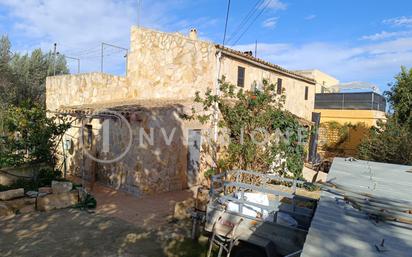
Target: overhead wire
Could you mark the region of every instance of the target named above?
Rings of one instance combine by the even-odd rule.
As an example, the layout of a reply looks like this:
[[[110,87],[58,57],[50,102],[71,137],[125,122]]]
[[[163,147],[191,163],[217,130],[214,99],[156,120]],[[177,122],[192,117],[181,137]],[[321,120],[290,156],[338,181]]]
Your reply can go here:
[[[229,15],[231,0],[228,0],[227,10],[226,15],[225,25],[223,39],[222,43],[223,47],[225,45],[226,37],[227,30],[228,24]]]
[[[268,0],[266,3],[266,4],[261,10],[258,14],[249,25],[240,35],[234,43],[233,41],[233,45],[237,44],[237,43],[250,28],[254,23],[263,13],[267,8],[272,0]]]
[[[250,18],[250,17],[254,15],[254,13],[258,10],[258,6],[262,4],[261,3],[265,0],[257,0],[254,6],[253,7],[247,14],[233,31],[228,38],[228,42],[232,40],[240,29],[245,25]]]

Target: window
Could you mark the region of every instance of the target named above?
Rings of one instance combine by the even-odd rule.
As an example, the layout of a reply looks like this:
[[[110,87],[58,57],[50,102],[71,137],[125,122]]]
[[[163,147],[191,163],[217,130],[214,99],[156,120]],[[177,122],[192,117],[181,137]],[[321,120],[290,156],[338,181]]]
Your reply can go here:
[[[240,87],[244,87],[245,77],[245,68],[240,66],[238,66],[238,71],[237,86]]]
[[[282,94],[282,79],[280,78],[278,78],[277,83],[277,94],[280,95]]]
[[[308,100],[309,88],[307,85],[305,88],[305,100]]]

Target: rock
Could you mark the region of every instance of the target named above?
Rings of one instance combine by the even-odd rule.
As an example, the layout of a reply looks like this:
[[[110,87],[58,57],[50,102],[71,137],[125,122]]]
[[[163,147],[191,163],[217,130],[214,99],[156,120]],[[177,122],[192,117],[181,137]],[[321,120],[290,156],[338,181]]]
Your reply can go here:
[[[39,193],[35,191],[30,191],[26,192],[26,194],[28,197],[35,198],[37,197]]]
[[[184,201],[176,203],[175,205],[173,218],[180,220],[187,219],[191,217],[192,211],[195,205],[195,200],[191,198]]]
[[[15,213],[3,203],[0,203],[0,217],[4,217],[13,215]]]
[[[71,191],[73,186],[71,182],[53,181],[51,186],[53,195],[54,194],[56,194],[67,193]]]
[[[31,204],[33,205],[29,205],[22,207],[24,208],[19,209],[19,213],[24,214],[34,212],[36,211],[35,204]]]
[[[38,192],[41,193],[51,194],[52,192],[52,188],[50,187],[40,187],[39,189],[38,187]]]
[[[3,203],[9,208],[15,212],[29,205],[35,205],[36,201],[36,198],[24,197],[26,198],[21,198],[12,200],[4,201]]]
[[[4,200],[3,201],[12,199],[17,198],[24,197],[24,189],[22,188],[17,189],[11,190],[0,192],[0,200]]]
[[[79,196],[77,191],[71,191],[73,192],[69,192],[54,194],[50,194],[42,197],[38,197],[37,200],[37,210],[42,211],[47,211],[56,209],[60,209],[70,207],[78,203],[79,201]]]
[[[209,189],[204,187],[198,189],[196,198],[195,207],[198,210],[202,211],[206,211],[208,202],[209,200]]]

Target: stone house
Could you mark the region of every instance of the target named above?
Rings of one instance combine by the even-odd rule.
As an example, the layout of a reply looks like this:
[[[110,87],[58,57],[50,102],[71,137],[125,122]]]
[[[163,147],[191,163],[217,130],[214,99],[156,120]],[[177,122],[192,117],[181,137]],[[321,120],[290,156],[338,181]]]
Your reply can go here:
[[[60,75],[47,78],[46,87],[47,93],[46,103],[48,111],[68,114],[72,118],[73,126],[64,137],[62,151],[63,166],[67,172],[100,182],[137,195],[177,190],[198,184],[203,178],[201,174],[204,153],[201,146],[205,143],[204,132],[211,126],[181,119],[181,114],[189,113],[193,105],[194,94],[198,91],[203,93],[208,89],[216,90],[218,76],[225,76],[227,81],[245,89],[251,89],[265,79],[277,84],[279,92],[283,91],[286,96],[285,108],[302,119],[310,120],[314,108],[315,80],[254,57],[248,54],[198,39],[196,30],[192,30],[188,37],[178,33],[165,33],[132,26],[130,50],[128,55],[127,76],[117,76],[101,73],[92,73],[72,75]],[[106,160],[116,157],[124,148],[128,148],[127,152],[119,161],[108,163],[95,161],[89,156]],[[110,116],[110,112],[120,113],[129,124],[130,128]],[[91,115],[100,110],[106,110],[98,115]],[[152,138],[152,131],[158,135]],[[151,141],[149,145],[141,141]],[[173,133],[173,140],[168,140]],[[131,131],[127,137],[127,130]]]

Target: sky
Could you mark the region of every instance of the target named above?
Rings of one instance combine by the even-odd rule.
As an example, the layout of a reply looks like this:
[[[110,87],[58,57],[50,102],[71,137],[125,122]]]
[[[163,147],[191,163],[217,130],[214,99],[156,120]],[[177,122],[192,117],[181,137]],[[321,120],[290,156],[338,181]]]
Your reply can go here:
[[[227,31],[226,45],[241,50],[254,50],[256,40],[258,44],[257,57],[261,58],[289,69],[318,69],[334,76],[342,82],[361,81],[376,84],[383,91],[388,89],[388,83],[393,82],[393,78],[400,70],[400,65],[412,68],[412,1],[406,0],[379,1],[375,0],[255,0],[231,0]],[[53,44],[57,42],[57,51],[69,57],[80,58],[81,72],[100,71],[101,41],[127,48],[130,42],[130,27],[137,24],[162,31],[188,33],[190,28],[197,28],[202,39],[222,44],[227,6],[227,0],[141,0],[140,9],[138,0],[0,0],[0,35],[7,34],[12,43],[12,51],[26,53],[40,47],[46,51],[53,50]],[[105,46],[103,71],[119,75],[125,74],[125,59],[123,50]],[[72,73],[77,73],[77,60],[67,59]]]

